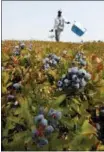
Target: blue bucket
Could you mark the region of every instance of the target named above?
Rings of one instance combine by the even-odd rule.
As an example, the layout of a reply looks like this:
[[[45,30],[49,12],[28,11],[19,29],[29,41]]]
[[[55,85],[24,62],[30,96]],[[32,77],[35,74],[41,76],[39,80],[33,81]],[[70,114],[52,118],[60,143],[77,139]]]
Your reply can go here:
[[[75,22],[72,27],[71,30],[71,31],[75,33],[76,35],[81,36],[86,32],[86,29],[81,26],[81,24],[80,24],[76,22]]]

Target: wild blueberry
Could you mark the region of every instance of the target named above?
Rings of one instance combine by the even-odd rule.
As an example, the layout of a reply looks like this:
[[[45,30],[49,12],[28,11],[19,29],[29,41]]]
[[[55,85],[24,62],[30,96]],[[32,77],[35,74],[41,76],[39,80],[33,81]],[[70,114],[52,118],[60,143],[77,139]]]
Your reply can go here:
[[[73,81],[77,80],[78,76],[77,78],[77,75],[73,74],[75,75],[72,75],[72,79]]]
[[[69,80],[68,79],[64,79],[64,83],[69,83]]]
[[[52,114],[56,112],[54,109],[50,109],[48,113],[48,116],[52,116]]]
[[[53,119],[53,117],[50,121],[50,125],[55,129],[58,127],[58,123],[57,119]]]
[[[76,74],[78,71],[78,67],[72,67],[71,69],[71,73]]]
[[[82,59],[80,59],[80,63],[82,66],[86,66],[86,61]]]
[[[43,61],[43,63],[49,62],[49,58],[45,58]]]
[[[48,125],[48,121],[46,119],[42,119],[39,123],[41,125],[45,127]]]
[[[57,84],[59,88],[60,87],[63,85],[62,81],[59,80]]]
[[[44,138],[42,138],[38,140],[38,144],[36,144],[40,147],[42,147],[48,144],[48,140]]]
[[[10,100],[16,99],[15,98],[15,96],[13,95],[8,95],[7,99]]]
[[[35,123],[39,123],[43,118],[44,120],[44,116],[45,115],[41,114],[35,117]]]
[[[68,86],[70,84],[70,80],[66,79],[64,79],[64,86]]]
[[[45,64],[44,66],[45,70],[48,70],[50,66],[49,64]]]
[[[82,69],[79,69],[78,72],[79,77],[81,77],[81,78],[85,76],[86,74],[86,70]]]
[[[79,83],[72,83],[72,87],[76,89],[79,89],[80,87]]]
[[[83,87],[85,87],[87,83],[83,78],[82,78],[80,82],[80,86]]]
[[[58,111],[55,113],[55,119],[60,120],[62,116],[62,113]]]
[[[32,131],[32,139],[36,142],[37,142],[39,135],[39,133],[37,129],[36,129]]]
[[[86,81],[87,81],[91,79],[91,75],[92,74],[86,73],[84,77]]]
[[[17,89],[21,88],[21,84],[19,83],[14,83],[13,86],[13,88]]]
[[[47,126],[45,130],[45,134],[46,136],[51,134],[54,130],[54,128],[50,125],[48,126]]]
[[[52,59],[52,64],[55,65],[57,65],[57,61],[53,60]]]
[[[25,48],[25,44],[23,43],[24,42],[20,43],[20,48],[23,49]]]

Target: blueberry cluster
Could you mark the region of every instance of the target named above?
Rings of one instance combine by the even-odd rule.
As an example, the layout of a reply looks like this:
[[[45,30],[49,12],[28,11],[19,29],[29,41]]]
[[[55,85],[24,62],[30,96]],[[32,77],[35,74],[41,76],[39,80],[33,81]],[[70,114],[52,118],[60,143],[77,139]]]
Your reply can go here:
[[[8,93],[7,100],[10,101],[14,101],[13,104],[14,106],[15,104],[15,106],[19,104],[18,102],[17,104],[16,98],[13,94],[13,93],[15,90],[17,94],[19,92],[20,93],[22,89],[22,83],[21,85],[22,79],[22,75],[21,74],[17,74],[16,71],[13,75],[13,78],[10,80],[11,84],[7,87]],[[21,51],[25,48],[25,43],[21,42],[19,42],[19,45],[15,46],[13,51],[13,55],[16,56],[18,55],[19,57],[21,55]],[[30,54],[26,55],[28,56],[24,56],[25,61],[27,64],[25,65],[29,65],[29,61],[28,63],[29,60],[28,60],[30,56]]]
[[[9,91],[11,91],[15,90],[16,92],[20,92],[22,88],[22,86],[20,82],[15,82],[17,83],[14,83],[7,87],[8,92]]]
[[[19,45],[20,49],[24,49],[25,47],[25,43],[21,41],[20,43],[19,41]]]
[[[25,43],[21,42],[19,42],[19,45],[15,46],[13,51],[13,55],[18,56],[20,55],[21,50],[25,48]]]
[[[82,66],[86,66],[87,64],[86,57],[85,57],[83,52],[78,52],[75,57],[75,61],[76,61]]]
[[[22,89],[22,83],[21,85],[22,77],[20,74],[15,73],[12,75],[12,79],[10,81],[11,84],[7,87],[8,93],[7,100],[8,102],[12,102],[14,106],[20,105],[19,104],[19,102],[18,104],[15,96],[15,95],[12,94],[19,93],[20,93]]]
[[[15,96],[12,94],[8,94],[7,99],[8,102],[12,102],[11,107],[12,108],[16,108],[20,106],[18,101],[17,101]]]
[[[65,89],[71,89],[76,90],[74,89],[78,90],[84,88],[89,80],[91,79],[91,77],[90,73],[89,73],[84,69],[83,68],[79,69],[79,68],[74,66],[74,67],[68,69],[68,70],[67,74],[62,75],[62,78],[58,81],[57,85],[60,91],[64,90]]]
[[[59,57],[54,54],[49,54],[43,61],[45,71],[46,70],[47,70],[51,67],[55,67],[59,62],[60,61],[60,57]]]
[[[41,147],[48,144],[48,137],[50,137],[52,133],[53,133],[58,126],[58,122],[61,118],[62,117],[62,113],[56,110],[52,109],[50,109],[47,115],[47,119],[45,119],[44,112],[45,111],[41,108],[40,107],[39,113],[34,119],[35,123],[37,128],[32,132],[32,137],[33,141],[37,144],[38,147]]]
[[[21,85],[20,83],[14,83],[13,85],[13,89],[18,90],[20,90],[22,86]]]
[[[13,95],[14,90],[15,91],[18,92],[16,93],[21,92],[22,86],[20,82],[22,80],[18,77],[14,77],[13,81],[12,79],[12,84],[9,86],[7,88],[9,95],[8,93],[7,100],[8,102],[12,102],[13,104],[11,106],[15,107],[19,106],[19,104],[17,100],[16,99],[15,95]]]
[[[20,50],[19,46],[15,46],[14,50],[13,51],[13,55],[18,56],[20,55]]]
[[[62,113],[59,111],[52,109],[50,109],[48,113],[49,120],[49,124],[53,126],[55,130],[58,126],[58,123],[62,116]]]

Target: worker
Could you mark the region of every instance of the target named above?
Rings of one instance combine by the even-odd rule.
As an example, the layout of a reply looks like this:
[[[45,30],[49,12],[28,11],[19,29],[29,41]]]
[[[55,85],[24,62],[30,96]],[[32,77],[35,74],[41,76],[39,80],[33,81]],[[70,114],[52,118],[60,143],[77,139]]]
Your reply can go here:
[[[55,28],[51,29],[50,33],[51,32],[55,31],[55,39],[58,43],[60,40],[60,36],[61,32],[64,30],[64,24],[67,23],[65,24],[70,24],[70,22],[66,22],[62,16],[62,12],[63,11],[59,10],[56,18],[54,23],[54,27]]]

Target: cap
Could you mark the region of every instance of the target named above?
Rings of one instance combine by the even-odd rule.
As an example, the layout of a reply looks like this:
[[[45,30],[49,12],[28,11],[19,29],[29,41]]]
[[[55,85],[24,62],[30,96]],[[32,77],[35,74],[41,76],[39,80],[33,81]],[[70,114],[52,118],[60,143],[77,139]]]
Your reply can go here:
[[[60,10],[57,11],[61,13],[62,13],[62,12],[61,8]]]

